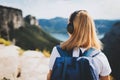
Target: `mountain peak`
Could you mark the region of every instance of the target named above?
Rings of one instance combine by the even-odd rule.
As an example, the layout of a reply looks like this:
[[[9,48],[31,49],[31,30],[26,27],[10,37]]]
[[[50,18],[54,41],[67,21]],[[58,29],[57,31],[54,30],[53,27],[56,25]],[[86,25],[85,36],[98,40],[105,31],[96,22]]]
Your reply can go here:
[[[68,18],[59,17],[50,18],[53,20],[58,20],[63,19],[61,20],[66,19]]]

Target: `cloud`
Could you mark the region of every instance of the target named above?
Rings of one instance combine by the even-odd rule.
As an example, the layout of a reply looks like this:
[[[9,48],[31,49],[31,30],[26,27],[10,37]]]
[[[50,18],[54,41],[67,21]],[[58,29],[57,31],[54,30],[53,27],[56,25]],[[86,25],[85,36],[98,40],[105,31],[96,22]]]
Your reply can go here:
[[[89,11],[88,12],[93,16],[93,18],[99,19],[98,18],[104,19],[102,18],[113,19],[120,18],[119,16],[120,12],[119,10],[120,8],[119,4],[120,2],[119,0],[91,0],[93,1],[87,0],[34,0],[36,1],[32,0],[0,0],[0,4],[1,4],[17,8],[22,9],[24,17],[25,16],[29,14],[33,14],[32,15],[37,17],[38,18],[50,18],[58,16],[65,17],[69,17],[69,16],[73,11],[81,9],[85,9]]]

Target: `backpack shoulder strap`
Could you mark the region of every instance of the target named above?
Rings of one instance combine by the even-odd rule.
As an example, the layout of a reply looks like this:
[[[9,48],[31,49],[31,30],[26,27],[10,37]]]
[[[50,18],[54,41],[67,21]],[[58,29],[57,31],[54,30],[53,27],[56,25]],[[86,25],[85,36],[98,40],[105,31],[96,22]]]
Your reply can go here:
[[[60,47],[60,45],[57,45],[56,47],[61,57],[64,57],[64,64],[63,68],[62,79],[60,80],[65,80],[65,75],[66,77],[65,73],[66,75],[67,65],[68,61],[66,57],[71,57],[71,55],[68,55],[70,54],[66,51],[61,49],[63,48]],[[73,51],[69,52],[72,53],[72,52]]]
[[[94,57],[96,56],[101,52],[99,51],[96,52],[96,49],[92,48],[91,48],[87,50],[83,53],[83,56],[89,56]],[[95,54],[92,54],[93,53]]]
[[[57,45],[56,47],[61,57],[66,57],[70,56],[69,53],[66,52],[68,51],[62,50],[63,49],[59,46],[61,45]]]

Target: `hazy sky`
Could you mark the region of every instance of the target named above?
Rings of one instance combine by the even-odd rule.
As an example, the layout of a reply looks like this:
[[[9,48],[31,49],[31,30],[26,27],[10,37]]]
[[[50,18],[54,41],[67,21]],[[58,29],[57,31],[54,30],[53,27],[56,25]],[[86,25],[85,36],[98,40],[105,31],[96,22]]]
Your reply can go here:
[[[23,16],[25,16],[29,14],[30,14],[36,17],[37,18],[52,18],[57,16],[62,17],[68,18],[71,13],[76,10],[84,9],[88,11],[94,19],[120,19],[120,0],[0,0],[0,5],[2,5],[18,8],[22,10],[23,12]]]

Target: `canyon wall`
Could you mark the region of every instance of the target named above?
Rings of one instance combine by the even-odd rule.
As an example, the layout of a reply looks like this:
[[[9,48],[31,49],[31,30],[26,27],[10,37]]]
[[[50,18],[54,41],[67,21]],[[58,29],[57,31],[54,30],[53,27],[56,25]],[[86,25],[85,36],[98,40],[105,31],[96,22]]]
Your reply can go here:
[[[22,14],[22,11],[19,9],[9,7],[1,6],[0,4],[0,36],[8,40],[12,40],[14,36],[15,32],[14,34],[14,29],[17,29],[23,26],[24,26],[24,22]],[[10,35],[12,35],[11,39],[10,36]]]

